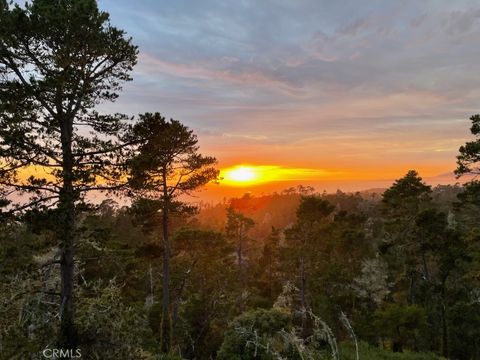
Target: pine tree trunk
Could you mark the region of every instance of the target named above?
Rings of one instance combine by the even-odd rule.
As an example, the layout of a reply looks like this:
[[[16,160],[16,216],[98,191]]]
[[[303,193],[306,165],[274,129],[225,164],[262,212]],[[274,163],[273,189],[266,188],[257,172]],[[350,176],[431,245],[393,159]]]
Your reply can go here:
[[[170,261],[171,251],[170,247],[168,222],[169,212],[169,204],[167,184],[166,170],[165,168],[162,175],[164,187],[163,196],[162,222],[163,244],[163,260],[162,297],[161,342],[164,351],[168,352],[171,346],[172,339],[171,338],[172,333],[171,328],[170,303]]]
[[[445,283],[446,279],[443,279],[442,284],[442,291],[441,296],[442,294],[441,307],[441,311],[442,333],[442,341],[441,345],[442,349],[442,355],[446,358],[448,358],[449,353],[448,342],[448,332],[446,315],[445,298]]]
[[[306,278],[304,260],[303,256],[300,260],[300,295],[302,316],[301,320],[302,336],[304,338],[306,338],[308,331],[308,324],[306,295]]]
[[[75,196],[73,184],[73,165],[72,142],[72,124],[68,121],[64,121],[61,128],[61,134],[63,169],[63,184],[59,200],[60,220],[59,235],[61,243],[61,257],[60,261],[61,273],[61,320],[59,338],[59,342],[62,347],[73,349],[76,345],[77,341],[74,320],[74,300],[73,296],[74,284],[74,249],[75,243],[74,239],[75,217]]]
[[[72,237],[73,237],[70,231],[66,231],[64,234],[64,240],[62,245],[61,260],[61,319],[60,342],[61,346],[67,348],[74,348],[76,344],[76,335],[74,321],[74,303],[73,298],[74,276],[74,253]],[[64,219],[64,226],[67,227],[74,226],[74,222],[71,221],[72,217],[68,210],[65,210]]]
[[[242,224],[239,225],[238,239],[237,256],[238,260],[239,274],[240,285],[240,289],[239,308],[242,313],[244,309],[244,303],[243,298],[246,285],[245,282],[245,275],[243,257],[244,246],[243,241],[244,243],[244,237],[242,228]]]
[[[308,338],[311,334],[311,321],[312,319],[309,311],[311,310],[308,303],[307,284],[307,279],[308,275],[306,267],[308,252],[307,246],[308,242],[308,230],[303,229],[302,233],[302,237],[300,261],[299,268],[300,274],[300,297],[302,314],[301,323],[301,335],[303,339]]]
[[[244,278],[244,273],[243,254],[243,232],[240,224],[239,234],[239,238],[237,254],[238,258],[238,264],[240,276],[240,280],[242,288],[242,292],[243,291],[245,279]]]

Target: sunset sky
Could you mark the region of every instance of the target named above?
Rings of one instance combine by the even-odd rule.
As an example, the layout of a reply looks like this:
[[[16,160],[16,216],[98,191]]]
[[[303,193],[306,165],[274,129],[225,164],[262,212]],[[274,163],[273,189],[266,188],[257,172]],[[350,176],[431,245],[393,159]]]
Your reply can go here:
[[[340,184],[354,181],[362,188],[376,185],[374,181],[398,178],[412,167],[425,177],[432,177],[454,170],[457,148],[469,138],[469,116],[478,111],[480,75],[480,3],[476,1],[373,1],[290,0],[266,1],[156,1],[100,0],[100,7],[111,14],[111,21],[132,36],[140,51],[139,61],[133,73],[134,81],[126,85],[117,103],[103,106],[104,110],[133,114],[156,111],[179,120],[194,129],[199,138],[203,153],[216,156],[222,169],[242,164],[278,170],[272,181],[308,182],[327,181]]]

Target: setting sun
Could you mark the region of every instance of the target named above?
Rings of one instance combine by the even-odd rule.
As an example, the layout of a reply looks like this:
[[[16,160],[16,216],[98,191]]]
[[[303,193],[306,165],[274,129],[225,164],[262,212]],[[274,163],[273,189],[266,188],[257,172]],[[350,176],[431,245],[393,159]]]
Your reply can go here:
[[[274,165],[237,165],[222,170],[220,175],[222,184],[230,186],[240,186],[265,184],[266,183],[282,181],[293,181],[310,180],[323,179],[329,175],[334,174],[321,169],[294,168],[282,167]]]
[[[225,170],[223,176],[223,180],[229,183],[239,183],[241,184],[254,182],[259,179],[259,173],[254,167],[246,166],[238,166]]]

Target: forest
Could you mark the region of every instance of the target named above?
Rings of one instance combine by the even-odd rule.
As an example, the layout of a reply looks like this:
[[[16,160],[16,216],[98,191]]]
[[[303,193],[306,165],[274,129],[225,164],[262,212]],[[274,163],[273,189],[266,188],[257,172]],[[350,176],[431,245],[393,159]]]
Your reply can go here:
[[[209,184],[222,182],[215,155],[202,155],[196,134],[180,121],[166,118],[160,110],[132,117],[118,113],[99,113],[98,104],[115,102],[137,61],[139,50],[125,32],[110,24],[109,15],[99,9],[96,0],[34,0],[21,6],[0,0],[0,359],[84,358],[89,359],[200,359],[423,360],[443,359],[480,360],[480,183],[474,176],[480,174],[480,115],[471,116],[471,141],[458,146],[456,185],[429,186],[413,168],[382,191],[326,193],[302,184],[269,194],[241,196],[216,203],[194,202],[190,195]]]

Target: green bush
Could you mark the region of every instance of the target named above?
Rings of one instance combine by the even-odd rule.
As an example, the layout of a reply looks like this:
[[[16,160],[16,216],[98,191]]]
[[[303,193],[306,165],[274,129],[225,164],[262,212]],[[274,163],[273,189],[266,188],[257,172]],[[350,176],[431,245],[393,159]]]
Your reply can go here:
[[[425,310],[421,307],[417,305],[409,305],[389,304],[383,308],[376,310],[374,315],[375,319],[374,324],[376,330],[376,334],[385,340],[391,341],[393,350],[400,352],[405,349],[417,349],[418,340],[426,329],[427,325]]]
[[[480,303],[473,303],[458,302],[448,310],[449,340],[450,356],[455,359],[480,359]]]
[[[224,340],[218,354],[217,360],[251,360],[255,359],[264,360],[275,360],[274,354],[278,351],[277,347],[282,345],[277,338],[282,330],[287,330],[291,327],[290,320],[290,316],[278,310],[271,310],[259,309],[249,311],[241,315],[234,320],[225,335]]]

